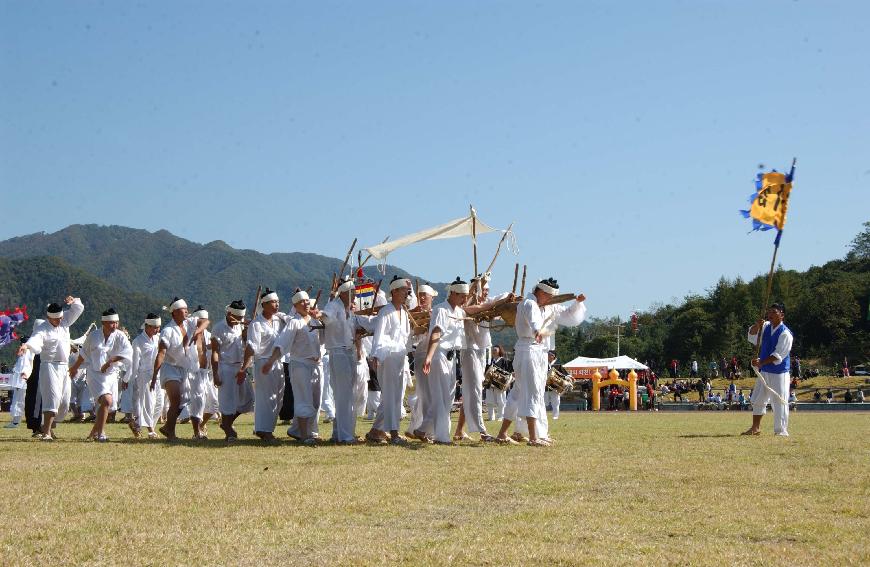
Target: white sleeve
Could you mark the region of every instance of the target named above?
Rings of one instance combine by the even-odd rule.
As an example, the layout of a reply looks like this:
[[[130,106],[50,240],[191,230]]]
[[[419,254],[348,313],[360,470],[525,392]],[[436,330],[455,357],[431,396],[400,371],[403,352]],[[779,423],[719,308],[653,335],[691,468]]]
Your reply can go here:
[[[303,319],[292,319],[287,322],[287,326],[278,334],[273,346],[279,348],[282,355],[287,355],[295,339],[297,333],[301,327],[300,323],[304,324]],[[265,353],[271,356],[272,353]]]
[[[752,327],[750,327],[748,333],[747,337],[749,342],[754,345],[758,344],[758,335],[752,333],[751,330]],[[761,332],[763,333],[764,328],[770,323],[766,322],[765,322],[762,327]]]
[[[125,382],[129,382],[129,377],[138,375],[138,368],[140,364],[141,360],[141,350],[139,346],[138,341],[134,341],[132,348],[132,358],[130,370],[129,372],[125,374],[124,379]]]
[[[773,353],[770,355],[776,359],[778,365],[789,353],[791,349],[793,341],[793,337],[791,333],[784,330],[780,335]]]
[[[391,349],[391,338],[385,332],[387,316],[386,309],[382,309],[378,317],[375,317],[372,344],[372,357],[382,360]]]
[[[581,302],[574,300],[570,306],[563,304],[555,306],[557,308],[555,320],[558,325],[567,326],[575,326],[580,324],[585,318],[587,310],[585,301]]]
[[[84,306],[80,298],[74,298],[73,302],[70,304],[68,309],[63,314],[61,325],[67,327],[72,326],[84,312]]]
[[[36,355],[40,354],[43,348],[45,335],[44,336],[44,332],[40,331],[31,336],[27,342],[25,343],[29,351]]]
[[[517,309],[522,312],[529,324],[531,330],[533,334],[541,332],[543,325],[543,320],[541,310],[536,308],[534,301],[526,300],[519,304]]]

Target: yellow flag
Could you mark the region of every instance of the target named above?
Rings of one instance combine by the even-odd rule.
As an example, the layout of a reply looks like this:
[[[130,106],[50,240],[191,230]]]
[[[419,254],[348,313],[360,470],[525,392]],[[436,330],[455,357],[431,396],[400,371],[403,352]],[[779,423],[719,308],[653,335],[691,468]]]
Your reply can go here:
[[[751,217],[760,223],[782,230],[785,224],[789,197],[792,186],[792,182],[788,180],[786,174],[777,172],[772,172],[760,175],[760,187],[756,196],[752,203],[749,213]]]

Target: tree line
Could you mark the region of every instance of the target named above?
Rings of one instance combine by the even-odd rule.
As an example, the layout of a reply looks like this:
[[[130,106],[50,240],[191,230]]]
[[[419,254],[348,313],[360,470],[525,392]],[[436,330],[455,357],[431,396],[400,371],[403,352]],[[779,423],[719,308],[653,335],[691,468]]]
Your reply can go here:
[[[782,301],[786,307],[786,323],[793,332],[795,340],[792,353],[802,358],[819,359],[824,364],[842,364],[846,357],[851,365],[870,362],[870,222],[865,222],[863,231],[853,240],[846,257],[803,271],[776,269],[771,294],[772,301]],[[677,359],[683,368],[693,358],[704,368],[711,361],[736,356],[744,368],[754,355],[753,347],[746,339],[747,328],[760,316],[767,280],[766,273],[751,280],[721,278],[707,293],[690,295],[678,304],[656,304],[646,311],[637,313],[637,330],[624,320],[619,343],[620,353],[651,364],[653,368],[664,369],[670,360]],[[616,318],[592,319],[575,329],[560,328],[557,334],[557,353],[563,362],[578,356],[608,357],[617,355]]]

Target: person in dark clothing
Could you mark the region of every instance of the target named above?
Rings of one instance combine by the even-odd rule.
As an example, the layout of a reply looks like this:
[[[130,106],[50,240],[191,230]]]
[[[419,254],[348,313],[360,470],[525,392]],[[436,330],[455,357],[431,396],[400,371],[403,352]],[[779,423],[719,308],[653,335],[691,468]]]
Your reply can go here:
[[[282,364],[285,382],[282,405],[279,415],[282,425],[288,425],[294,417],[294,399],[291,384],[289,363],[285,362]]]
[[[27,428],[33,432],[33,436],[41,435],[41,401],[38,395],[39,374],[41,362],[40,355],[34,355],[33,369],[31,374],[27,381],[27,385],[25,397],[25,413]]]

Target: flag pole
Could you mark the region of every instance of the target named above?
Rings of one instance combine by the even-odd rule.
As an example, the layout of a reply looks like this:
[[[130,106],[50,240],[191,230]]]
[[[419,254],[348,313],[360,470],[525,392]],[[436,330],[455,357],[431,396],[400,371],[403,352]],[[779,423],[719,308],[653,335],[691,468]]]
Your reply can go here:
[[[774,250],[769,271],[764,301],[761,308],[761,315],[758,319],[763,319],[770,299],[776,259],[781,239],[784,229],[784,222],[782,227],[777,227],[778,232],[774,242]],[[797,158],[793,158],[791,169],[786,180],[790,182],[793,178]],[[756,344],[756,359],[760,354],[760,347],[761,329],[759,329]]]
[[[768,276],[764,302],[762,306],[762,313],[758,320],[763,320],[770,298],[776,259],[784,227],[784,221],[783,225],[777,227],[778,232],[774,242],[774,251]],[[779,393],[769,386],[760,370],[750,363],[750,365],[756,375],[761,381],[765,389],[777,397],[783,405],[788,403]],[[762,324],[757,330],[755,359],[759,358],[761,349]],[[793,178],[796,162],[796,158],[793,158],[791,169],[787,179],[790,183]]]

